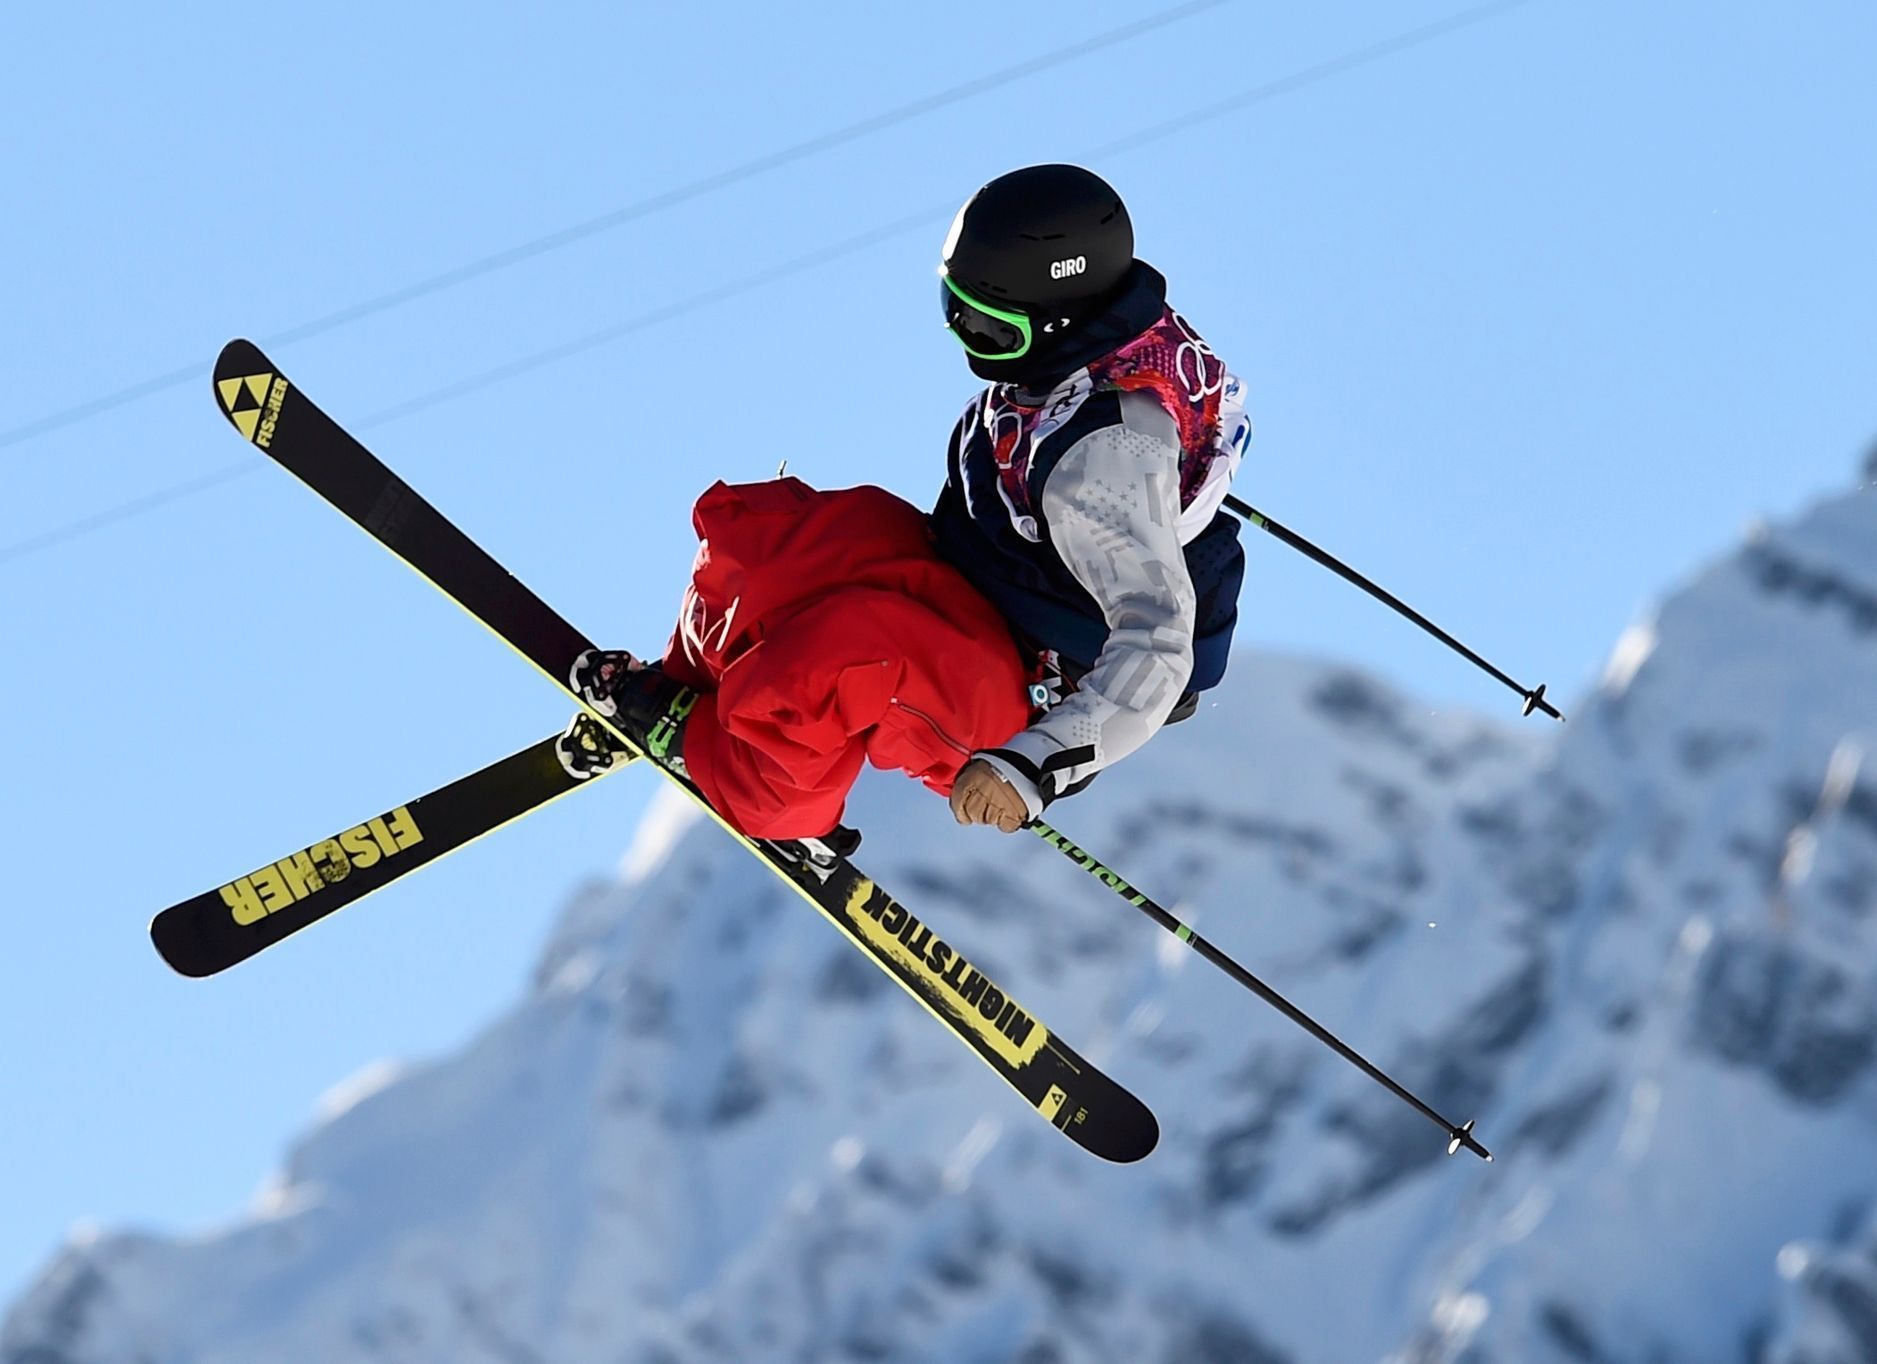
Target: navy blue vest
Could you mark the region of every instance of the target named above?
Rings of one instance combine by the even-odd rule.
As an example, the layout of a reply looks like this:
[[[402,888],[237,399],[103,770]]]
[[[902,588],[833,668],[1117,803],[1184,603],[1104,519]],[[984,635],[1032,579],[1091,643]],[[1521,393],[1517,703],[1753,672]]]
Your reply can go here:
[[[1061,456],[1092,431],[1121,423],[1120,390],[1097,386],[1059,427],[1045,420],[1036,426],[1021,489],[1028,508],[1014,506],[1000,473],[993,437],[983,417],[989,390],[974,401],[953,430],[947,481],[932,516],[937,547],[998,608],[1027,649],[1058,651],[1071,677],[1090,670],[1108,638],[1109,629],[1094,598],[1078,584],[1053,547],[1041,512],[1043,487]],[[1225,672],[1245,563],[1237,519],[1222,510],[1185,548],[1185,559],[1196,594],[1195,661],[1188,692],[1216,687]],[[1189,488],[1189,474],[1202,474],[1217,452],[1210,448],[1183,451],[1182,488]],[[1249,428],[1226,434],[1241,450]],[[1028,522],[1037,533],[1034,541],[1019,530],[1019,522]],[[1209,445],[1219,439],[1216,427],[1205,435]]]

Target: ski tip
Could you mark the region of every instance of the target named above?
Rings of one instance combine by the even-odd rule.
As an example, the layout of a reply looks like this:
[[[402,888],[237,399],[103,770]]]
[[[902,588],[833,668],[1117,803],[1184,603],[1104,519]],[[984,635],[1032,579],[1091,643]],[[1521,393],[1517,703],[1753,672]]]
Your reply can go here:
[[[1131,1164],[1144,1159],[1156,1149],[1161,1134],[1156,1116],[1146,1104],[1119,1083],[1074,1056],[1056,1039],[1052,1039],[1051,1049],[1070,1058],[1076,1073],[1071,1096],[1069,1080],[1051,1084],[1043,1095],[1028,1095],[1044,1118],[1088,1153],[1115,1164]]]
[[[256,344],[244,338],[236,338],[227,342],[220,351],[215,367],[215,373],[219,377],[227,373],[242,371],[253,361],[257,360],[267,364],[265,355]]]
[[[1118,1163],[1128,1164],[1143,1160],[1157,1148],[1160,1136],[1160,1129],[1155,1115],[1142,1103],[1130,1127],[1128,1144],[1108,1158]]]
[[[175,917],[168,911],[157,915],[151,920],[148,931],[154,948],[163,961],[178,975],[191,979],[202,979],[215,973],[220,968],[203,960],[199,954],[190,953],[188,934],[178,932]]]
[[[1157,1149],[1160,1133],[1157,1121],[1149,1110],[1124,1122],[1117,1122],[1100,1138],[1071,1136],[1091,1154],[1114,1164],[1132,1164],[1143,1160]]]
[[[1116,1082],[1110,1080],[1096,1107],[1101,1131],[1099,1136],[1092,1132],[1077,1138],[1091,1153],[1116,1164],[1130,1164],[1143,1160],[1158,1147],[1160,1128],[1155,1114],[1143,1101]]]
[[[212,385],[218,405],[224,416],[245,439],[266,450],[287,390],[287,382],[261,350],[246,339],[235,339],[224,346],[214,367]]]

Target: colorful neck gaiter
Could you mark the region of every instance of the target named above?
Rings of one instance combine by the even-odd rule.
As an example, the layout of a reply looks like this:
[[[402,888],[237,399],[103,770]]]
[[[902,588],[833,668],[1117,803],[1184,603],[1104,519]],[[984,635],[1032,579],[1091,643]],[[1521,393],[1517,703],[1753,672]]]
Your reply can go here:
[[[1186,321],[1169,307],[1155,324],[1135,338],[1066,379],[1039,404],[1031,407],[1016,400],[1021,391],[1016,385],[996,385],[990,390],[983,414],[1005,494],[1016,514],[1034,518],[1032,473],[1035,454],[1050,434],[1064,426],[1089,396],[1101,391],[1150,391],[1178,425],[1182,451],[1181,474],[1182,509],[1190,503],[1218,455],[1220,396],[1227,379],[1226,367]]]

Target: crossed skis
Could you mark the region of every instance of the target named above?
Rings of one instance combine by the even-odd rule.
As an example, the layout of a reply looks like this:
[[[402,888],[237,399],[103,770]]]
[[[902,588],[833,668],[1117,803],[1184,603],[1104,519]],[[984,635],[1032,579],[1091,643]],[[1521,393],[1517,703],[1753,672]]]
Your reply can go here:
[[[1118,1163],[1142,1159],[1158,1142],[1158,1122],[1139,1099],[1077,1054],[950,944],[843,857],[812,856],[798,843],[747,838],[725,823],[682,775],[651,761],[776,875],[822,913],[1060,1131],[1089,1152]],[[228,968],[410,872],[586,784],[561,768],[551,736],[466,777],[162,911],[151,923],[151,936],[163,959],[184,976],[205,976]],[[592,644],[307,398],[249,341],[227,344],[213,372],[220,409],[237,430],[494,632],[584,707],[582,698],[568,689],[569,665]],[[1490,1161],[1468,1122],[1456,1126],[1153,901],[1048,825],[1036,821],[1031,830],[1237,981],[1319,1039],[1445,1131],[1450,1155],[1463,1147]],[[1483,665],[1488,665],[1353,573],[1308,546],[1308,551]],[[588,709],[625,754],[613,771],[645,755],[618,724]]]

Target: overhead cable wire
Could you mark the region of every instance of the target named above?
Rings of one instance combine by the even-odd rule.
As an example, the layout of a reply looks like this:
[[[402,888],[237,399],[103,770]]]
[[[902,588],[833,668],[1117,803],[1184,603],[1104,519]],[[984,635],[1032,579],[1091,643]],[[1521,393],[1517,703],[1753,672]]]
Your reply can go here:
[[[1530,3],[1534,0],[1496,0],[1424,25],[1238,93],[1175,118],[1154,124],[1098,147],[1088,154],[1091,159],[1116,155],[1172,135],[1199,122],[1206,121],[1287,95],[1485,22]]]
[[[942,219],[956,209],[949,201],[828,245],[744,277],[479,372],[375,412],[356,425],[363,431],[475,392],[687,314],[831,262]],[[1498,0],[1420,27],[1258,86],[1082,155],[1087,159],[1121,154],[1249,106],[1317,84],[1529,4],[1535,0]],[[247,460],[0,549],[0,566],[220,485],[263,464]],[[187,373],[200,379],[199,365]]]
[[[262,344],[272,349],[316,336],[620,227],[786,165],[798,162],[1012,82],[1110,47],[1224,4],[1229,0],[1188,0],[1168,9],[990,73],[616,209],[375,296],[263,338]],[[199,378],[200,365],[192,364],[128,385],[0,433],[0,450]]]

